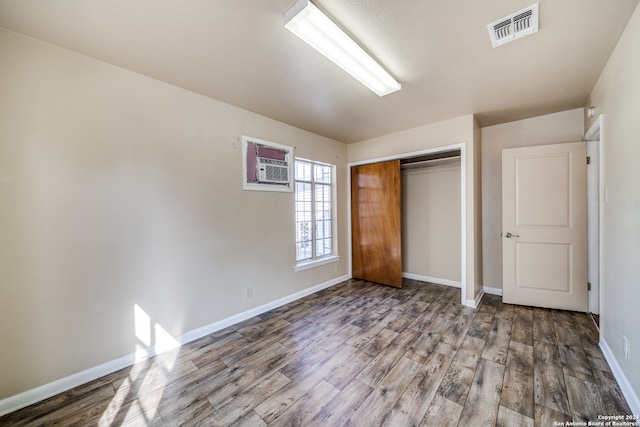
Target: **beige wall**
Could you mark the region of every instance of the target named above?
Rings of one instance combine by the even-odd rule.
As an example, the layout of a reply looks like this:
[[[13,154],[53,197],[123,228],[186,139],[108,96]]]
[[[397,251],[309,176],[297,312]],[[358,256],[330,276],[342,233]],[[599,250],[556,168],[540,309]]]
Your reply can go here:
[[[473,138],[472,129],[473,116],[465,116],[403,131],[355,143],[348,144],[348,161],[352,163],[393,156],[450,145],[470,142]]]
[[[640,181],[640,96],[640,7],[636,9],[592,92],[586,106],[595,105],[596,115],[604,115],[601,130],[601,148],[603,152],[603,168],[601,172],[602,185],[607,189],[607,202],[603,204],[602,256],[601,307],[602,337],[611,350],[630,386],[635,398],[629,402],[633,413],[640,412],[640,330],[638,326],[638,303],[640,299],[640,192],[638,185]],[[625,359],[622,336],[628,337],[630,357]],[[590,120],[584,129],[589,128],[594,120]]]
[[[134,304],[139,305],[152,320],[174,337],[346,274],[346,149],[345,145],[122,69],[0,29],[0,233],[0,400],[134,352],[139,344],[134,332]],[[294,273],[293,193],[242,191],[240,136],[244,134],[296,147],[295,155],[337,164],[339,253],[343,256],[339,263]],[[244,299],[244,287],[253,286],[253,299]]]
[[[452,165],[445,165],[413,170],[404,170],[402,176],[403,246],[403,272],[428,277],[446,282],[461,282],[460,222],[460,163]]]
[[[475,253],[477,246],[481,241],[481,230],[475,226],[480,214],[479,209],[479,198],[474,183],[474,179],[480,179],[480,172],[476,156],[480,156],[480,144],[478,132],[475,132],[476,125],[473,115],[468,115],[375,138],[348,145],[348,159],[349,163],[362,162],[389,157],[400,157],[405,154],[457,144],[463,144],[465,148],[466,166],[464,170],[466,187],[465,206],[466,215],[465,222],[467,236],[465,247],[467,261],[463,266],[466,283],[466,304],[473,304],[480,286],[475,283],[482,265],[475,264],[479,256]]]
[[[572,110],[484,128],[482,130],[482,228],[483,242],[482,246],[483,262],[483,282],[486,287],[497,289],[502,289],[502,212],[501,173],[502,149],[509,148],[581,141],[584,135],[583,108]]]

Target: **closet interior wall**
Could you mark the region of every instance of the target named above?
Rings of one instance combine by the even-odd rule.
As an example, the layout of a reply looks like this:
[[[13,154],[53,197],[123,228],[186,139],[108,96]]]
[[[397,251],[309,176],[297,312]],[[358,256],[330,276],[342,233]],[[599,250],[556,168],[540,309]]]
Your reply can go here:
[[[461,286],[461,255],[460,251],[461,233],[460,203],[461,169],[459,154],[454,152],[444,156],[440,155],[436,158],[416,159],[407,159],[402,161],[402,210],[403,214],[402,225],[403,275],[407,277],[454,286]]]

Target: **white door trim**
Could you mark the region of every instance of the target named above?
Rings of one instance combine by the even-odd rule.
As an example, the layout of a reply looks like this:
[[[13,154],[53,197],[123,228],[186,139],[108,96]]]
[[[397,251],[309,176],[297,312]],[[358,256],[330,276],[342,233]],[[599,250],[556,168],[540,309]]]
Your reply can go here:
[[[603,116],[599,116],[585,134],[584,139],[587,143],[588,153],[593,159],[588,169],[588,218],[597,218],[595,224],[589,219],[589,279],[592,284],[592,289],[589,295],[589,312],[600,315],[603,289],[602,245],[603,241],[602,233],[603,225],[604,184],[602,180],[603,172],[603,153],[601,135],[601,129]]]

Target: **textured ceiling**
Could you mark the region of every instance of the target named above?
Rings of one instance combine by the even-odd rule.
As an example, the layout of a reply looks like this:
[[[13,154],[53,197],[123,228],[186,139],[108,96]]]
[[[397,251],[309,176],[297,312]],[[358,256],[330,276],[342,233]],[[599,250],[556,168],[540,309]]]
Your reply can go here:
[[[468,114],[475,114],[483,126],[582,107],[639,0],[539,0],[540,28],[536,34],[495,49],[491,45],[485,25],[534,3],[530,0],[318,0],[314,2],[346,29],[402,83],[401,91],[379,98],[283,27],[283,16],[296,0],[0,0],[0,27],[21,33],[326,136],[349,143]]]

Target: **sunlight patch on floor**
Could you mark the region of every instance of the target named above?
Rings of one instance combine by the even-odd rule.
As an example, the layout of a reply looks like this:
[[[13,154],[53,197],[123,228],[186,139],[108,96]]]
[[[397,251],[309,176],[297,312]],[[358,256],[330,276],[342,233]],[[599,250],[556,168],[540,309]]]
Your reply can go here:
[[[135,355],[136,364],[131,367],[127,376],[118,387],[115,395],[102,415],[98,423],[99,427],[109,427],[121,424],[126,421],[138,420],[143,422],[152,420],[156,417],[158,405],[163,395],[163,391],[169,380],[170,374],[174,367],[179,353],[176,349],[180,348],[180,343],[158,323],[153,322],[152,317],[139,305],[135,304],[133,308],[134,315]],[[163,353],[160,357],[150,357]]]

